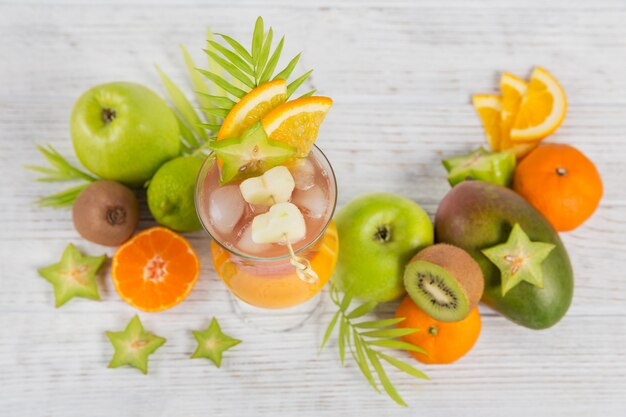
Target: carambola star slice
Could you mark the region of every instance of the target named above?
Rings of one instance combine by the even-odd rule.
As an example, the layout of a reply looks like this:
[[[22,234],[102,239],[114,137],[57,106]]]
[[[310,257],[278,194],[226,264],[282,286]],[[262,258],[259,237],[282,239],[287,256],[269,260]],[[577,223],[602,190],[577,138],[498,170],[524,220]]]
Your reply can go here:
[[[63,252],[60,262],[48,266],[37,270],[41,276],[53,285],[55,298],[55,306],[58,308],[74,297],[80,297],[95,300],[100,300],[96,279],[96,274],[106,260],[106,255],[96,256],[84,256],[74,245],[69,244]]]
[[[555,246],[554,244],[541,242],[532,242],[523,230],[520,225],[516,223],[513,228],[508,238],[507,242],[495,246],[482,251],[485,256],[500,269],[502,282],[502,294],[503,296],[510,290],[523,281],[527,282],[540,288],[543,288],[543,271],[541,266],[542,262],[546,259]]]
[[[124,330],[120,332],[113,332],[109,331],[105,332],[115,350],[114,356],[109,364],[109,368],[116,368],[126,365],[137,368],[144,374],[148,374],[148,357],[167,341],[166,339],[149,332],[145,331],[138,315],[135,315]]]

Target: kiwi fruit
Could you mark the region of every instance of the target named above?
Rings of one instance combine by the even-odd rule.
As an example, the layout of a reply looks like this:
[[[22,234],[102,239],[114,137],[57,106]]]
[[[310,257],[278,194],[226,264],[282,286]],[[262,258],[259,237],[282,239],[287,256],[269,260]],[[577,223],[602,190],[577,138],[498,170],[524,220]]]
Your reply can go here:
[[[91,184],[80,193],[72,207],[72,215],[75,228],[83,238],[95,243],[106,246],[118,246],[130,238],[137,226],[139,218],[139,207],[138,202],[132,190],[121,184],[113,181],[101,180]]]
[[[483,293],[484,287],[484,281],[481,269],[475,260],[464,250],[448,244],[436,244],[421,251],[413,257],[406,267],[404,275],[405,288],[412,299],[423,311],[436,320],[446,322],[462,321],[477,305]]]

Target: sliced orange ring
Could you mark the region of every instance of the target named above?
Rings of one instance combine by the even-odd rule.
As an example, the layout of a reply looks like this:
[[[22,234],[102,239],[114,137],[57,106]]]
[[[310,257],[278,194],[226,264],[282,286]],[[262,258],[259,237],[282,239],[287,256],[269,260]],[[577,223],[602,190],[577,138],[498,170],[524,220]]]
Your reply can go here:
[[[529,83],[520,105],[511,129],[511,140],[516,141],[535,141],[543,139],[555,131],[561,124],[566,114],[567,104],[565,93],[559,82],[548,71],[541,67],[537,67],[533,72]]]
[[[231,109],[224,120],[220,129],[217,135],[217,140],[239,137],[248,128],[271,112],[275,108],[285,102],[287,98],[286,80],[279,79],[262,84],[249,92]]]
[[[283,104],[279,106],[262,119],[263,126],[270,140],[282,142],[295,146],[298,150],[297,157],[305,157],[312,147],[317,137],[320,125],[324,119],[326,114],[332,106],[333,102],[329,97],[314,96],[312,97],[300,98]]]

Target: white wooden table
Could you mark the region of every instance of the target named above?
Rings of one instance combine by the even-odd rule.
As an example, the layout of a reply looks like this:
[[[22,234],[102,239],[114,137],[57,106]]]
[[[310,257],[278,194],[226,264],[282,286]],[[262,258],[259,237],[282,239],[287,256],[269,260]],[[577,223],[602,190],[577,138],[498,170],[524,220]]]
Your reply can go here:
[[[626,416],[626,186],[626,4],[623,0],[569,1],[439,1],[383,0],[298,2],[288,0],[246,1],[183,0],[179,2],[108,0],[85,5],[76,0],[0,1],[0,416],[317,416],[557,416]],[[255,17],[260,14],[286,38],[286,55],[304,50],[301,69],[316,68],[309,84],[335,99],[335,105],[323,127],[319,143],[335,166],[340,188],[340,205],[365,192],[385,190],[406,195],[421,203],[431,215],[449,187],[439,161],[443,156],[468,151],[482,142],[482,132],[469,100],[470,93],[495,92],[499,71],[508,70],[525,77],[536,63],[551,69],[566,88],[570,107],[565,123],[550,140],[574,144],[596,162],[604,180],[605,194],[598,212],[580,230],[562,235],[575,268],[576,294],[568,316],[553,329],[539,332],[521,328],[483,307],[484,330],[473,352],[453,366],[421,366],[433,380],[421,382],[395,372],[392,377],[411,408],[403,409],[371,389],[352,363],[341,370],[334,342],[321,355],[316,352],[333,310],[327,299],[316,317],[299,330],[282,335],[256,331],[233,315],[225,287],[216,276],[208,254],[209,240],[202,232],[188,236],[202,256],[202,277],[186,302],[168,312],[140,315],[146,327],[169,340],[151,359],[148,377],[130,368],[106,369],[113,350],[102,332],[122,328],[136,312],[117,297],[108,276],[101,283],[104,300],[99,303],[78,299],[55,311],[51,287],[37,275],[36,268],[55,262],[69,241],[92,255],[105,250],[82,240],[73,229],[69,211],[36,208],[33,201],[54,188],[36,181],[23,165],[42,162],[33,145],[51,143],[65,155],[73,155],[69,135],[69,111],[78,94],[98,83],[116,80],[135,80],[163,92],[152,64],[158,64],[180,84],[186,80],[177,44],[183,43],[201,60],[206,26],[248,40]],[[195,345],[189,331],[206,325],[216,315],[225,331],[245,342],[226,354],[222,368],[187,359]],[[153,224],[144,210],[140,227]]]

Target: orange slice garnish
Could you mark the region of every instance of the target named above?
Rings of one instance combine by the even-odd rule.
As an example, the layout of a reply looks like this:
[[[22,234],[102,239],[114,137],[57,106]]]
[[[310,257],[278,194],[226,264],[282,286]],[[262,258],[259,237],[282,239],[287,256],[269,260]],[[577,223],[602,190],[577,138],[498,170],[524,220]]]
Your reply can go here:
[[[298,150],[296,157],[305,157],[312,147],[317,137],[320,125],[324,119],[326,114],[332,106],[332,101],[329,97],[316,96],[311,97],[301,98],[283,104],[279,106],[262,119],[263,126],[270,140],[282,142],[295,146]]]
[[[523,95],[511,129],[511,140],[516,141],[538,141],[553,133],[561,124],[566,114],[567,104],[565,93],[558,81],[544,68],[538,67],[533,71],[527,89]]]
[[[217,140],[239,137],[248,128],[260,120],[278,106],[285,102],[287,98],[286,80],[279,79],[262,84],[249,92],[231,109],[224,120],[220,129],[217,135]]]
[[[173,307],[186,298],[197,280],[199,273],[199,261],[197,256],[189,242],[177,233],[163,227],[153,227],[139,233],[118,248],[113,258],[112,267],[112,276],[117,292],[123,300],[135,308],[149,312],[161,311]]]

